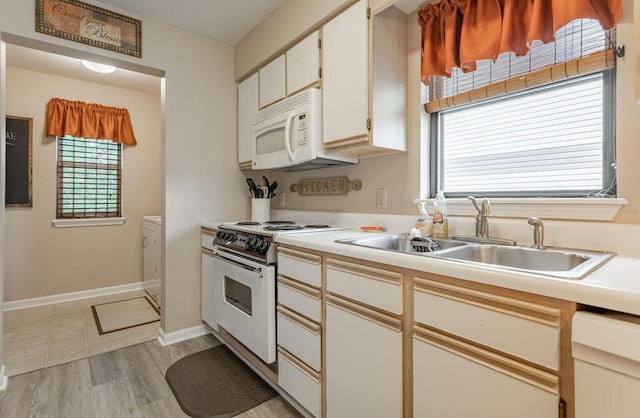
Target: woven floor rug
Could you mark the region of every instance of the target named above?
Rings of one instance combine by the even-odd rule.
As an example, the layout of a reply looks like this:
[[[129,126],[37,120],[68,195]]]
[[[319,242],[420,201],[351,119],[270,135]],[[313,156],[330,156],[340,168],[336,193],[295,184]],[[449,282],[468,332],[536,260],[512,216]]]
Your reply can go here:
[[[220,345],[215,347],[189,355],[177,361],[168,368],[165,377],[183,411],[191,417],[204,418],[222,418],[233,417],[258,405],[274,397],[277,393],[229,350],[226,346]]]
[[[158,321],[160,320],[160,314],[157,308],[149,298],[145,296],[135,298],[93,305],[91,307],[99,334],[104,334],[134,327]]]

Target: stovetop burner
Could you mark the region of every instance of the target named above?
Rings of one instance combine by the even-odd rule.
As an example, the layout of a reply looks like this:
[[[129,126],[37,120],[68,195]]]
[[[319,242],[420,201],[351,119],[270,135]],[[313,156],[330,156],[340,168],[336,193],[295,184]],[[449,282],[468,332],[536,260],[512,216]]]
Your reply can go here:
[[[286,223],[284,224],[279,224],[269,225],[264,227],[264,230],[269,231],[279,231],[296,230],[303,229],[303,227],[302,226],[293,224]]]
[[[269,221],[263,222],[266,224],[295,224],[295,222],[293,221],[279,220],[275,220],[273,221]]]
[[[319,229],[324,228],[330,228],[330,225],[322,224],[311,224],[309,225],[305,225],[304,228],[315,228]]]
[[[240,225],[249,226],[258,225],[261,223],[254,221],[240,221],[242,222],[237,222],[236,225]]]

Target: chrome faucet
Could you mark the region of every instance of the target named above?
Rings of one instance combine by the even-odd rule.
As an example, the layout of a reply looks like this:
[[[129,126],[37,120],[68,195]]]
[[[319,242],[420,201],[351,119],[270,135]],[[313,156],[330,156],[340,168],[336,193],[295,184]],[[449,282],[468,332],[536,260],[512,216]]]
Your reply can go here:
[[[528,217],[528,224],[534,226],[533,238],[534,244],[533,242],[532,248],[543,250],[545,249],[544,242],[544,227],[543,223],[539,218],[535,217]]]
[[[490,216],[490,203],[488,198],[483,199],[480,206],[476,198],[472,196],[468,196],[468,199],[471,201],[478,213],[476,216],[476,237],[483,238],[489,238],[489,226],[488,219]]]
[[[472,196],[468,196],[468,198],[473,204],[478,213],[475,218],[476,222],[475,229],[475,236],[453,236],[452,239],[457,240],[486,244],[507,245],[514,246],[518,243],[514,240],[499,238],[494,238],[489,236],[489,228],[490,206],[489,199],[485,198],[479,204],[477,199]]]

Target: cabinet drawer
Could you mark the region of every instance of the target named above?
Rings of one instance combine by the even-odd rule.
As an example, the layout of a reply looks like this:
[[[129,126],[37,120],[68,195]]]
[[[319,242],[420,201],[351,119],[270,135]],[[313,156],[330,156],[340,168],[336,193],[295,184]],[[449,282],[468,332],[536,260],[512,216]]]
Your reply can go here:
[[[287,248],[278,248],[278,267],[279,273],[317,288],[322,287],[322,276],[321,257],[317,255]]]
[[[278,345],[284,348],[317,371],[321,370],[321,326],[312,322],[281,306],[277,307],[277,337]]]
[[[403,278],[402,274],[328,258],[326,262],[327,287],[328,291],[395,314],[402,314],[402,286]]]
[[[298,360],[291,354],[279,347],[278,352],[278,384],[298,402],[312,414],[316,417],[321,417],[322,393],[322,386],[319,374],[316,373]]]
[[[322,314],[321,293],[319,289],[315,289],[292,280],[283,276],[278,276],[278,303],[319,323],[321,322]]]
[[[548,307],[428,280],[416,278],[414,297],[414,319],[418,322],[444,331],[555,370],[560,370],[560,310]]]
[[[418,327],[413,341],[414,417],[481,417],[504,418],[518,417],[529,418],[557,418],[560,398],[558,377],[512,360],[427,330],[421,331]]]

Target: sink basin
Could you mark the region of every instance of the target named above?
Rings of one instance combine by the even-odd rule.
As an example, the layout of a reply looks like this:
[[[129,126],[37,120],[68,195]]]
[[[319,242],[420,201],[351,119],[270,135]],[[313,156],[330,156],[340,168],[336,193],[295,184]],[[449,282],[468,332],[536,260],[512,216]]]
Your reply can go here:
[[[438,244],[438,249],[432,252],[420,251],[419,245],[413,245],[408,233],[396,234],[378,235],[370,237],[339,240],[335,242],[365,247],[409,253],[416,254],[425,254],[436,253],[442,250],[468,245],[462,241],[447,240],[435,240]]]
[[[463,242],[455,240],[436,240],[440,246],[435,250],[428,252],[420,251],[413,246],[409,234],[387,234],[361,238],[339,240],[335,242],[352,245],[445,259],[470,264],[481,264],[499,269],[515,270],[524,272],[571,279],[581,279],[605,263],[614,256],[614,253],[550,248],[540,250],[528,247],[523,247]]]
[[[539,250],[533,248],[491,245],[471,245],[457,248],[435,253],[436,256],[452,260],[487,264],[502,268],[513,269],[533,273],[549,275],[572,279],[580,279],[597,268],[613,257],[613,253],[570,250],[551,249]]]

